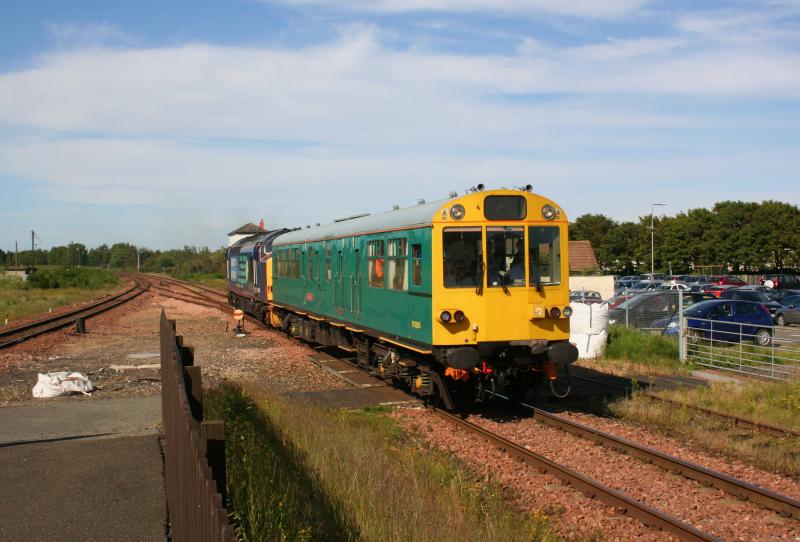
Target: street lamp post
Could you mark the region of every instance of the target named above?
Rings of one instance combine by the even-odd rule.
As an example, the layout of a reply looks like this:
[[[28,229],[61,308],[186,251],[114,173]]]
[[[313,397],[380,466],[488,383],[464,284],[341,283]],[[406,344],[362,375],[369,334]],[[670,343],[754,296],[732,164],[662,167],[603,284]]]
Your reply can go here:
[[[651,203],[651,224],[650,228],[651,238],[651,279],[654,272],[654,206],[666,206],[666,203]]]

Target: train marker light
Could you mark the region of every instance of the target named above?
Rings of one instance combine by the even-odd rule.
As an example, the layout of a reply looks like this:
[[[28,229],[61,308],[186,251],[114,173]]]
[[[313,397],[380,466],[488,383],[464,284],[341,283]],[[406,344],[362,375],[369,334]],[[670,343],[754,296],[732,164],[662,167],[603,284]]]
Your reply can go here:
[[[453,317],[456,323],[463,321],[463,320],[465,316],[463,312],[459,310],[458,310],[454,313]]]
[[[556,319],[560,318],[561,314],[561,310],[557,307],[552,307],[549,312],[550,316],[552,319]]]
[[[451,319],[452,321],[452,316],[450,312],[448,311],[442,311],[440,315],[440,320],[445,323],[450,323]]]
[[[571,307],[568,306],[563,309],[563,316],[569,318],[572,314],[573,311]]]

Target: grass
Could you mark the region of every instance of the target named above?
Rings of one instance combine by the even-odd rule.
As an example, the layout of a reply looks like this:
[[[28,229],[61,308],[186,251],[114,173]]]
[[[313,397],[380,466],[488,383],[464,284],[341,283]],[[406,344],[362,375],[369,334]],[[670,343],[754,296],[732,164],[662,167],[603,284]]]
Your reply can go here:
[[[209,391],[204,401],[209,416],[226,419],[226,446],[230,507],[239,524],[242,540],[289,540],[438,541],[484,540],[495,541],[554,540],[544,516],[519,514],[509,510],[500,487],[487,480],[478,479],[449,455],[431,450],[405,434],[388,415],[388,410],[334,411],[303,401],[258,394],[253,401],[243,390],[229,383]]]
[[[90,301],[119,290],[116,277],[112,275],[114,282],[103,286],[88,288],[83,287],[37,288],[25,283],[21,279],[0,277],[0,323],[7,318],[11,321],[33,314],[46,312],[50,309]]]
[[[800,437],[777,437],[743,428],[737,428],[728,422],[712,416],[708,416],[691,409],[651,401],[636,393],[632,398],[611,404],[609,408],[614,414],[660,430],[681,440],[693,442],[703,449],[748,462],[766,469],[792,476],[800,475]],[[800,432],[800,382],[766,382],[754,381],[743,384],[719,383],[706,387],[659,391],[658,395],[671,399]]]
[[[215,274],[191,273],[179,273],[171,275],[177,279],[200,284],[210,287],[225,291],[227,290],[227,280],[223,275]]]
[[[603,356],[595,360],[579,360],[580,365],[608,372],[623,374],[684,374],[688,372],[690,367],[680,361],[677,341],[671,338],[641,332],[637,330],[618,325],[611,325],[609,331],[609,343]]]

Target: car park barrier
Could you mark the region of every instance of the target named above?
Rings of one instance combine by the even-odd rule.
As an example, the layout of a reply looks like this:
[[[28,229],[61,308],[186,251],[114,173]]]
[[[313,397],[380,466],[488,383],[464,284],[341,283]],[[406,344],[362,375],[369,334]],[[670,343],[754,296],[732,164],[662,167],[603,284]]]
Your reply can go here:
[[[192,348],[183,344],[182,337],[176,335],[175,320],[168,320],[163,310],[160,321],[160,341],[165,474],[171,539],[177,541],[234,541],[236,537],[225,507],[225,446],[223,421],[203,421],[202,387],[200,367],[194,365],[194,353]]]

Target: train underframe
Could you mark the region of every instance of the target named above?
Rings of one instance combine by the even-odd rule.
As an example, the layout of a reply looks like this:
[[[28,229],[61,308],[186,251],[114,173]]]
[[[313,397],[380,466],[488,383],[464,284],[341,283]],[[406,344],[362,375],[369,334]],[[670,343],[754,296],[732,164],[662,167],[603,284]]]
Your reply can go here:
[[[351,353],[359,366],[397,387],[406,389],[427,400],[439,400],[446,409],[452,410],[488,401],[497,393],[515,400],[524,400],[529,394],[537,393],[545,381],[550,381],[554,394],[561,396],[553,386],[560,373],[568,375],[567,367],[577,356],[577,350],[567,342],[521,341],[486,343],[467,349],[459,346],[434,348],[433,354],[422,354],[387,342],[366,332],[356,332],[341,324],[332,324],[317,318],[229,293],[229,304],[246,312],[268,326],[282,330],[291,336],[309,343],[338,348]]]

